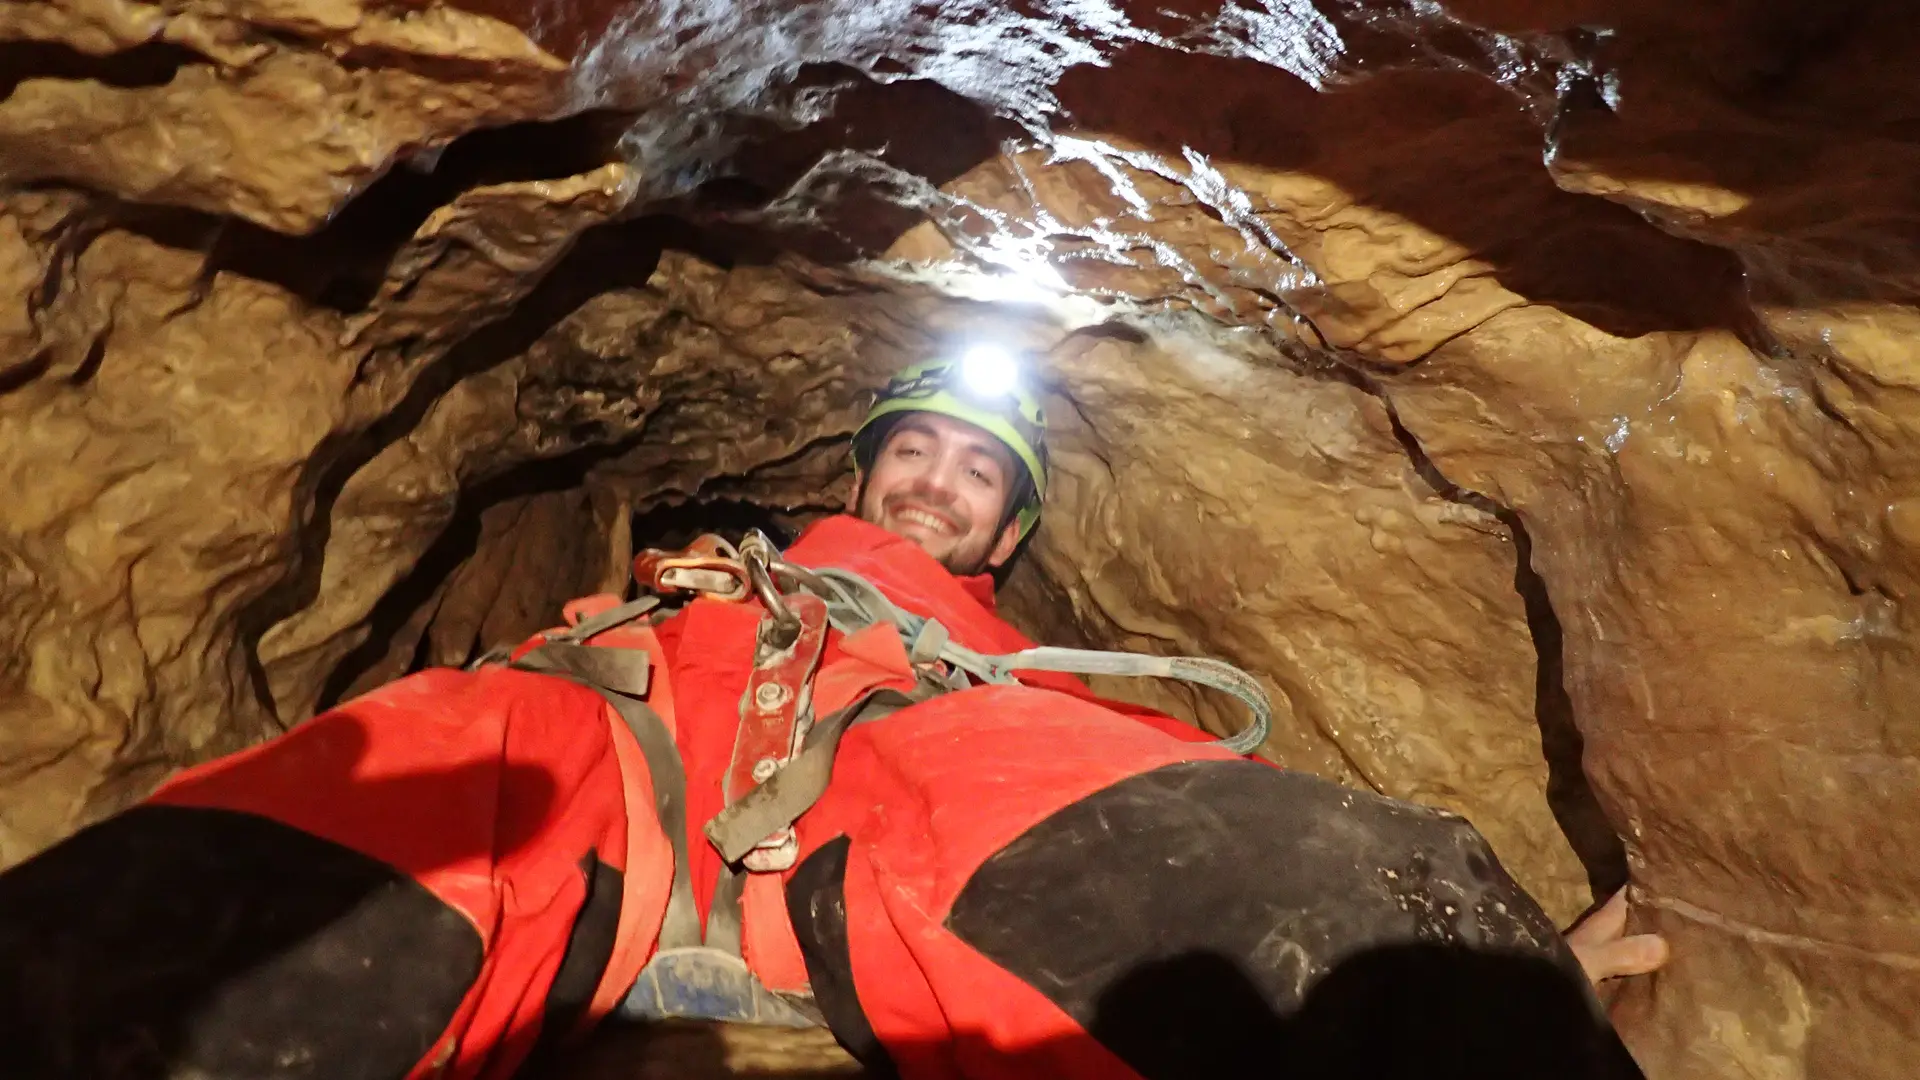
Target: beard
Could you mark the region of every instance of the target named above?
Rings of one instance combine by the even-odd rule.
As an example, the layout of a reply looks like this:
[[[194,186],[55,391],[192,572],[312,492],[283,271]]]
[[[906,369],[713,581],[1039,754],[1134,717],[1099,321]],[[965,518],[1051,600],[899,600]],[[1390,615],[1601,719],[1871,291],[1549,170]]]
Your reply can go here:
[[[943,555],[929,552],[943,567],[956,576],[969,577],[988,572],[988,557],[990,553],[991,537],[987,537],[976,544],[955,549]]]
[[[859,517],[913,542],[955,576],[973,576],[987,571],[995,537],[993,532],[976,529],[973,522],[956,508],[939,505],[913,491],[877,500],[863,499]],[[950,535],[919,523],[904,522],[900,515],[906,509],[923,510],[958,526],[958,533]]]

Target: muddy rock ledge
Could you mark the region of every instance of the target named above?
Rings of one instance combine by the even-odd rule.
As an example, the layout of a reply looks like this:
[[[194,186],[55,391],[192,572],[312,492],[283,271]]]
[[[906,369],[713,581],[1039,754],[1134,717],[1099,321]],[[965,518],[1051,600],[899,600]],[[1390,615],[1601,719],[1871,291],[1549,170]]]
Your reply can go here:
[[[576,0],[363,4],[356,0],[32,0],[0,6],[0,856],[7,866],[140,797],[172,769],[261,740],[364,688],[549,626],[561,601],[616,580],[633,548],[754,525],[785,532],[844,504],[861,391],[960,336],[988,336],[1025,350],[1049,388],[1059,454],[1047,522],[1002,591],[1018,621],[1049,642],[1218,655],[1262,676],[1281,708],[1266,756],[1356,786],[1464,811],[1560,920],[1631,879],[1635,924],[1671,938],[1675,963],[1617,991],[1615,1019],[1655,1080],[1907,1078],[1920,1051],[1920,668],[1910,607],[1920,576],[1920,28],[1899,2],[1380,0],[1250,5],[785,3],[697,8]],[[851,1067],[826,1040],[698,1031],[610,1036],[576,1064],[582,1075],[835,1075]],[[1236,721],[1221,703],[1123,683],[1108,687],[1222,731]]]

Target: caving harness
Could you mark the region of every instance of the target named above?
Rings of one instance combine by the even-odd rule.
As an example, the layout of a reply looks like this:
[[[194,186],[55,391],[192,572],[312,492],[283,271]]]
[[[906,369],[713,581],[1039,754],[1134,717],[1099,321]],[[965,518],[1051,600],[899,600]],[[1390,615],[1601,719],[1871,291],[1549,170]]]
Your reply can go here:
[[[809,999],[772,992],[750,971],[743,957],[743,890],[748,873],[777,873],[793,867],[799,851],[793,823],[825,793],[838,744],[848,729],[932,697],[982,684],[1014,684],[1019,671],[1173,678],[1227,692],[1251,709],[1252,723],[1217,745],[1241,755],[1264,743],[1270,727],[1271,705],[1261,686],[1243,671],[1218,660],[1044,647],[1007,654],[984,654],[958,644],[940,622],[903,611],[862,576],[836,568],[811,569],[783,561],[773,542],[756,529],[736,547],[716,535],[702,536],[682,552],[647,549],[634,559],[633,580],[641,595],[544,634],[532,650],[494,649],[468,667],[497,663],[573,681],[602,695],[636,737],[650,773],[658,820],[673,848],[673,875],[656,951],[616,1012],[627,1019],[707,1019],[799,1027],[821,1023]],[[664,719],[644,701],[652,675],[647,651],[592,640],[636,622],[656,623],[678,612],[662,607],[667,599],[695,596],[762,606],[751,673],[740,704],[740,723],[723,785],[725,807],[702,827],[724,861],[703,932],[699,924],[686,841],[687,781],[673,735]],[[815,680],[831,629],[849,638],[875,627],[893,628],[915,675],[911,689],[869,688],[823,718],[814,716]]]

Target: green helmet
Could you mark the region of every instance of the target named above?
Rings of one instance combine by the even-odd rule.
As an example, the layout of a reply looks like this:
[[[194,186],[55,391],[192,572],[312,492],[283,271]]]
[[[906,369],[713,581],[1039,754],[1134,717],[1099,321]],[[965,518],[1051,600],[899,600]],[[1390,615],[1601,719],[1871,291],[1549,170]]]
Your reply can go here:
[[[936,413],[974,424],[1006,445],[1023,467],[1026,482],[1015,485],[1012,510],[1023,540],[1039,520],[1046,487],[1047,456],[1044,413],[1038,396],[1021,381],[1011,359],[994,349],[978,348],[958,359],[941,359],[915,364],[894,377],[880,393],[853,440],[854,461],[868,474],[890,423],[879,421],[913,412]]]

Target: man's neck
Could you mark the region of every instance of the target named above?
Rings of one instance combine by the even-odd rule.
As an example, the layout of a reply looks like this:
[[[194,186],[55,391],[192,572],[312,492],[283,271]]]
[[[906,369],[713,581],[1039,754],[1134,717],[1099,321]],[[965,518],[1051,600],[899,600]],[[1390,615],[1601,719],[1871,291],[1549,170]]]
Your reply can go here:
[[[871,538],[865,541],[870,546],[881,546],[904,553],[913,552],[915,560],[922,560],[953,579],[969,597],[990,613],[996,612],[995,581],[990,573],[971,575],[955,574],[912,540],[849,512],[822,519],[809,526],[809,530],[825,527],[832,531],[857,530]]]

